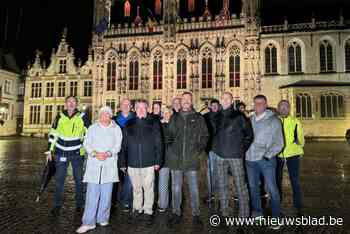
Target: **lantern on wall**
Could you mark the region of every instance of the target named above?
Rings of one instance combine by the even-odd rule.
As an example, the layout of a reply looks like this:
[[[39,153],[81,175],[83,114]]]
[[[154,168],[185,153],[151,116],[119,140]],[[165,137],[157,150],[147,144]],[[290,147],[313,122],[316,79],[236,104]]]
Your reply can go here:
[[[157,15],[161,15],[161,6],[162,8],[161,0],[155,0],[155,12]]]
[[[129,1],[130,0],[126,0],[124,6],[124,16],[126,17],[130,17],[131,5]]]
[[[188,10],[189,12],[193,12],[195,9],[195,0],[188,0]]]

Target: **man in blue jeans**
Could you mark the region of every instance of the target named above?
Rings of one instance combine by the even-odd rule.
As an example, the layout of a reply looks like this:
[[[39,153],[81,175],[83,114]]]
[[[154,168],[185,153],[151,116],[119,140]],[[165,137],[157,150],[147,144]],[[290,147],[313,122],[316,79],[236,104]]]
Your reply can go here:
[[[82,143],[87,129],[90,124],[87,114],[79,112],[77,109],[77,98],[73,96],[66,97],[65,106],[65,110],[58,114],[53,123],[49,135],[49,141],[48,150],[46,153],[48,161],[55,160],[56,169],[55,178],[55,183],[54,206],[51,211],[51,215],[55,217],[59,215],[63,202],[63,196],[65,179],[67,174],[67,169],[70,162],[72,166],[75,185],[75,189],[76,211],[78,212],[82,211],[83,203],[83,189],[82,178],[83,176],[84,152]]]
[[[117,197],[118,197],[119,201],[122,205],[122,211],[127,212],[129,212],[132,207],[133,197],[133,193],[131,181],[129,175],[125,172],[119,170],[119,175],[120,181],[122,185],[121,189],[118,193]],[[122,129],[132,120],[135,118],[135,114],[131,111],[131,104],[130,100],[126,99],[123,99],[120,104],[120,110],[121,110],[113,119],[120,127]]]
[[[271,201],[272,217],[280,217],[280,197],[276,181],[276,166],[277,164],[276,157],[282,150],[284,146],[284,141],[280,119],[271,111],[267,109],[267,98],[262,95],[257,95],[254,99],[254,104],[255,112],[251,118],[251,122],[254,133],[254,140],[246,154],[246,165],[251,196],[252,212],[252,216],[258,220],[262,218],[263,214],[260,195],[260,188],[259,184],[260,180],[260,175],[263,175],[271,197]],[[271,225],[271,229],[279,229],[280,225]]]

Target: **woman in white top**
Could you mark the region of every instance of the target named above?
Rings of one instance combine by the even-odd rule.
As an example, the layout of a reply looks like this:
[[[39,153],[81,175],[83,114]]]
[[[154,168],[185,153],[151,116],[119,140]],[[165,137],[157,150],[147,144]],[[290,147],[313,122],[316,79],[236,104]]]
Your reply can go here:
[[[118,174],[118,167],[117,163],[118,159],[118,152],[120,151],[122,139],[122,132],[119,126],[111,120],[113,114],[110,107],[102,107],[99,112],[99,120],[94,124],[89,127],[84,142],[84,147],[88,154],[87,164],[83,182],[87,183],[86,203],[82,220],[82,226],[75,232],[80,233],[84,233],[95,228],[96,226],[96,222],[102,226],[108,225],[110,212],[113,183],[119,181]]]

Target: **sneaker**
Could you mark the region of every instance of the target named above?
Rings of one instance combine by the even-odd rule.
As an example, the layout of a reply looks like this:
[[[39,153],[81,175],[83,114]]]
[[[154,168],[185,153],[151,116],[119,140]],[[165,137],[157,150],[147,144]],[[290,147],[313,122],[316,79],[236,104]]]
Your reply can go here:
[[[203,224],[199,217],[200,216],[193,216],[192,223],[193,225],[198,226],[203,226]]]
[[[167,223],[168,227],[172,228],[173,226],[181,223],[181,216],[175,215],[177,214],[171,214],[173,215],[169,216]]]
[[[240,201],[239,200],[237,196],[233,196],[233,200],[236,202]]]
[[[109,224],[109,222],[102,222],[98,224],[101,226],[108,226]]]
[[[270,225],[269,228],[273,230],[279,230],[281,227],[281,225],[277,225],[279,224],[275,225]]]
[[[158,208],[158,212],[161,213],[165,213],[166,211],[166,209],[164,208]]]
[[[55,206],[57,207],[53,207],[50,212],[50,214],[54,217],[58,217],[60,215],[60,211],[61,207]]]
[[[94,226],[85,225],[83,225],[77,229],[76,232],[77,233],[85,233],[96,228],[95,224]]]

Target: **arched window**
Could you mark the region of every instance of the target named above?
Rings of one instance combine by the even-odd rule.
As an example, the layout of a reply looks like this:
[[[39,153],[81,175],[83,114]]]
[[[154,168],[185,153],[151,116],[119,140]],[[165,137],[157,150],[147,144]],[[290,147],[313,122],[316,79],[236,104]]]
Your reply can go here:
[[[157,52],[154,57],[153,66],[153,89],[162,89],[162,78],[163,74],[162,61],[162,56],[160,52],[161,51],[157,51]]]
[[[333,50],[332,46],[330,42],[326,40],[323,40],[320,45],[320,71],[323,72],[330,72],[334,71],[334,65]]]
[[[312,118],[312,104],[310,95],[305,93],[301,93],[303,94],[298,94],[296,97],[296,117],[303,119],[308,119]]]
[[[208,48],[206,48],[203,53],[202,56],[202,88],[212,88],[213,80],[212,73],[213,67],[212,62],[213,64],[212,54],[211,50]]]
[[[240,50],[238,47],[234,47],[230,49],[229,66],[229,86],[232,87],[240,87]]]
[[[265,73],[268,74],[276,74],[277,72],[277,49],[271,42],[265,49]]]
[[[302,72],[302,60],[301,47],[297,42],[293,42],[289,45],[288,50],[288,61],[289,73],[298,73]]]
[[[187,67],[186,52],[182,50],[182,51],[179,52],[177,60],[177,89],[186,89],[187,85]]]
[[[344,117],[344,97],[341,95],[333,93],[329,93],[321,95],[321,101],[320,99],[321,107],[321,118],[335,118]]]
[[[346,72],[350,72],[350,39],[346,41],[345,46],[345,70]]]
[[[134,56],[131,56],[129,64],[129,90],[138,90],[139,82],[139,64],[137,55],[132,55]]]
[[[112,59],[110,59],[107,64],[107,91],[112,91],[116,90],[116,62],[114,58]]]

